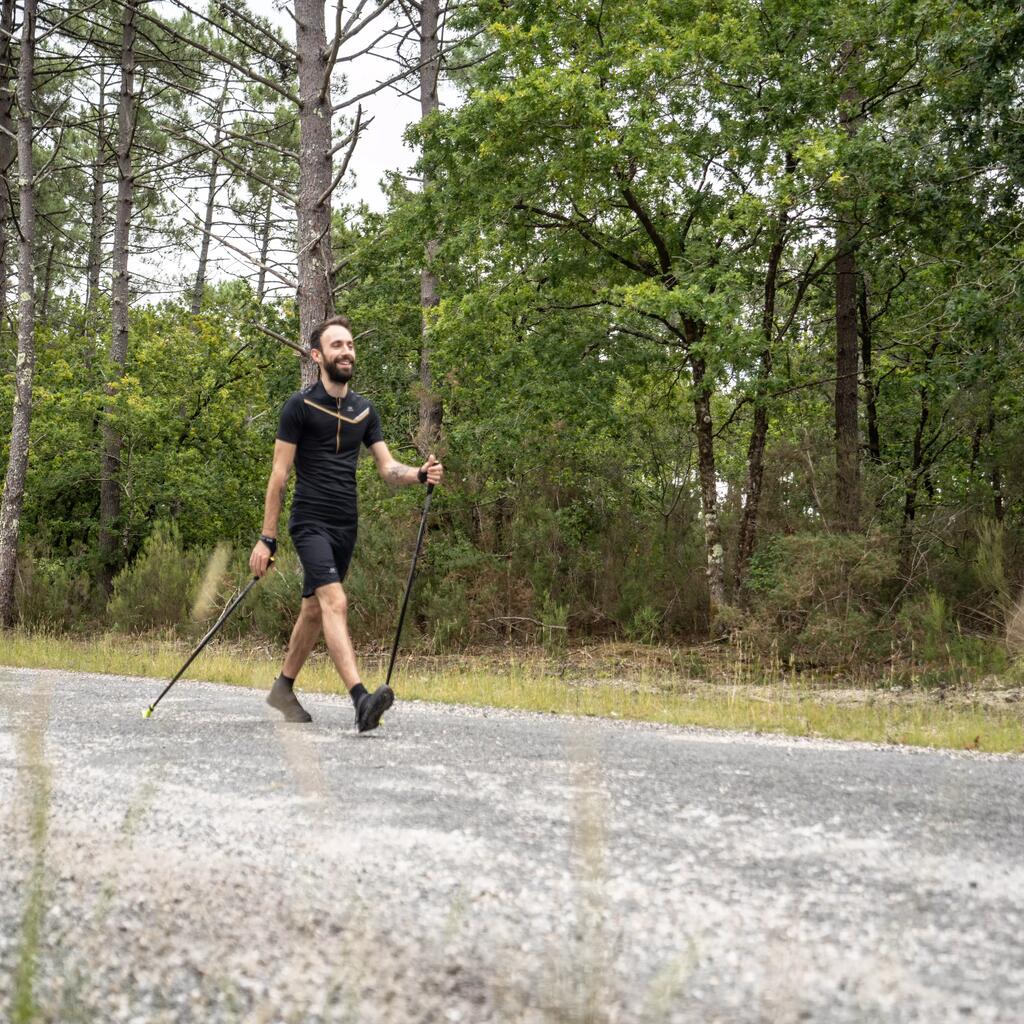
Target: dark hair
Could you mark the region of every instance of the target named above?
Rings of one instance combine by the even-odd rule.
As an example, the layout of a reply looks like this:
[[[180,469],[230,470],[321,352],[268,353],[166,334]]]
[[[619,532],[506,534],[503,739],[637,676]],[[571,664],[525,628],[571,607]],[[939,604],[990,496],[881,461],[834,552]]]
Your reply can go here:
[[[324,331],[331,326],[340,326],[352,333],[351,323],[347,317],[343,315],[336,315],[326,319],[314,327],[309,336],[309,349],[320,348],[320,339]]]

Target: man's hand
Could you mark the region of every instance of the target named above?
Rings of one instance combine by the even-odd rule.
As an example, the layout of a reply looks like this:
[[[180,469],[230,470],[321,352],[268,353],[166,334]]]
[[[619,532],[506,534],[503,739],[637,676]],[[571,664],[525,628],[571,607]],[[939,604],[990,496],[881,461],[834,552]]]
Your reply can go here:
[[[270,566],[272,558],[272,553],[269,546],[265,544],[262,540],[259,540],[254,547],[250,556],[249,565],[254,576],[261,578],[265,575]]]
[[[443,477],[444,469],[442,463],[437,460],[432,453],[428,458],[427,462],[420,468],[419,475],[421,479],[426,476],[425,482],[435,486],[440,483]]]

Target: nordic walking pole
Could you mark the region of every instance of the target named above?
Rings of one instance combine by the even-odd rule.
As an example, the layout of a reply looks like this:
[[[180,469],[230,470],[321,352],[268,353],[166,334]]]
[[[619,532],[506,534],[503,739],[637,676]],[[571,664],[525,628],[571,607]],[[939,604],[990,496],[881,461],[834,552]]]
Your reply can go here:
[[[252,588],[261,578],[254,576],[237,596],[232,599],[219,617],[183,665],[153,703],[143,713],[143,718],[149,718],[162,699],[184,673],[189,666],[222,626]],[[273,565],[275,557],[271,556],[269,565]]]
[[[411,567],[400,614],[399,620],[390,658],[385,685],[389,685],[397,653],[399,642],[416,569],[417,561],[425,531],[426,524],[431,502],[434,484],[427,484],[426,497]]]

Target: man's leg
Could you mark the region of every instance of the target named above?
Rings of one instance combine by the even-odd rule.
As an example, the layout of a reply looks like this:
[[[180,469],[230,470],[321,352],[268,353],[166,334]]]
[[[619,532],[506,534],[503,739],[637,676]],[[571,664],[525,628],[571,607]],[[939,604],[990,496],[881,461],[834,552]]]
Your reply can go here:
[[[321,612],[319,602],[314,594],[302,599],[301,610],[292,631],[281,674],[294,680],[300,672],[320,635],[321,629]]]
[[[266,702],[281,712],[290,722],[310,722],[311,717],[300,704],[293,692],[294,681],[315,645],[321,631],[321,613],[319,603],[315,596],[303,597],[300,613],[293,628],[286,656],[281,673],[271,689]]]
[[[383,685],[371,694],[367,693],[362,685],[347,624],[347,598],[340,583],[330,583],[316,589],[316,596],[320,604],[324,639],[336,668],[352,697],[356,710],[356,722],[360,733],[376,728],[382,715],[393,704],[393,693],[389,687]]]
[[[361,682],[347,625],[347,597],[340,583],[330,583],[318,588],[315,593],[315,598],[319,602],[324,640],[337,670],[349,691]]]

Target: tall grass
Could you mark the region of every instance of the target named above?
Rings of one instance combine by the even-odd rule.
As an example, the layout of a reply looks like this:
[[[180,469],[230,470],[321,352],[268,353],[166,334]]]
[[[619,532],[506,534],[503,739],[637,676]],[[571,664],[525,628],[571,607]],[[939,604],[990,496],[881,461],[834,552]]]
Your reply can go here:
[[[535,653],[525,657],[509,653],[503,658],[401,659],[393,679],[400,698],[449,703],[798,736],[1004,752],[1024,753],[1024,717],[1019,710],[944,702],[923,691],[904,703],[894,703],[881,689],[866,702],[852,706],[829,699],[826,690],[804,685],[796,673],[779,666],[716,668],[713,684],[685,672],[685,660],[653,661],[607,679],[610,666],[601,663],[589,674],[566,673],[564,664]],[[191,648],[181,641],[103,636],[87,640],[15,632],[4,633],[1,660],[8,665],[143,676],[159,681],[175,675]],[[255,649],[213,643],[178,686],[188,687],[190,677],[254,688],[268,688],[280,668],[280,652],[271,648]],[[313,656],[300,676],[296,687],[304,692],[339,693],[344,689],[327,657]],[[381,682],[387,663],[383,657],[361,659],[368,687]]]

